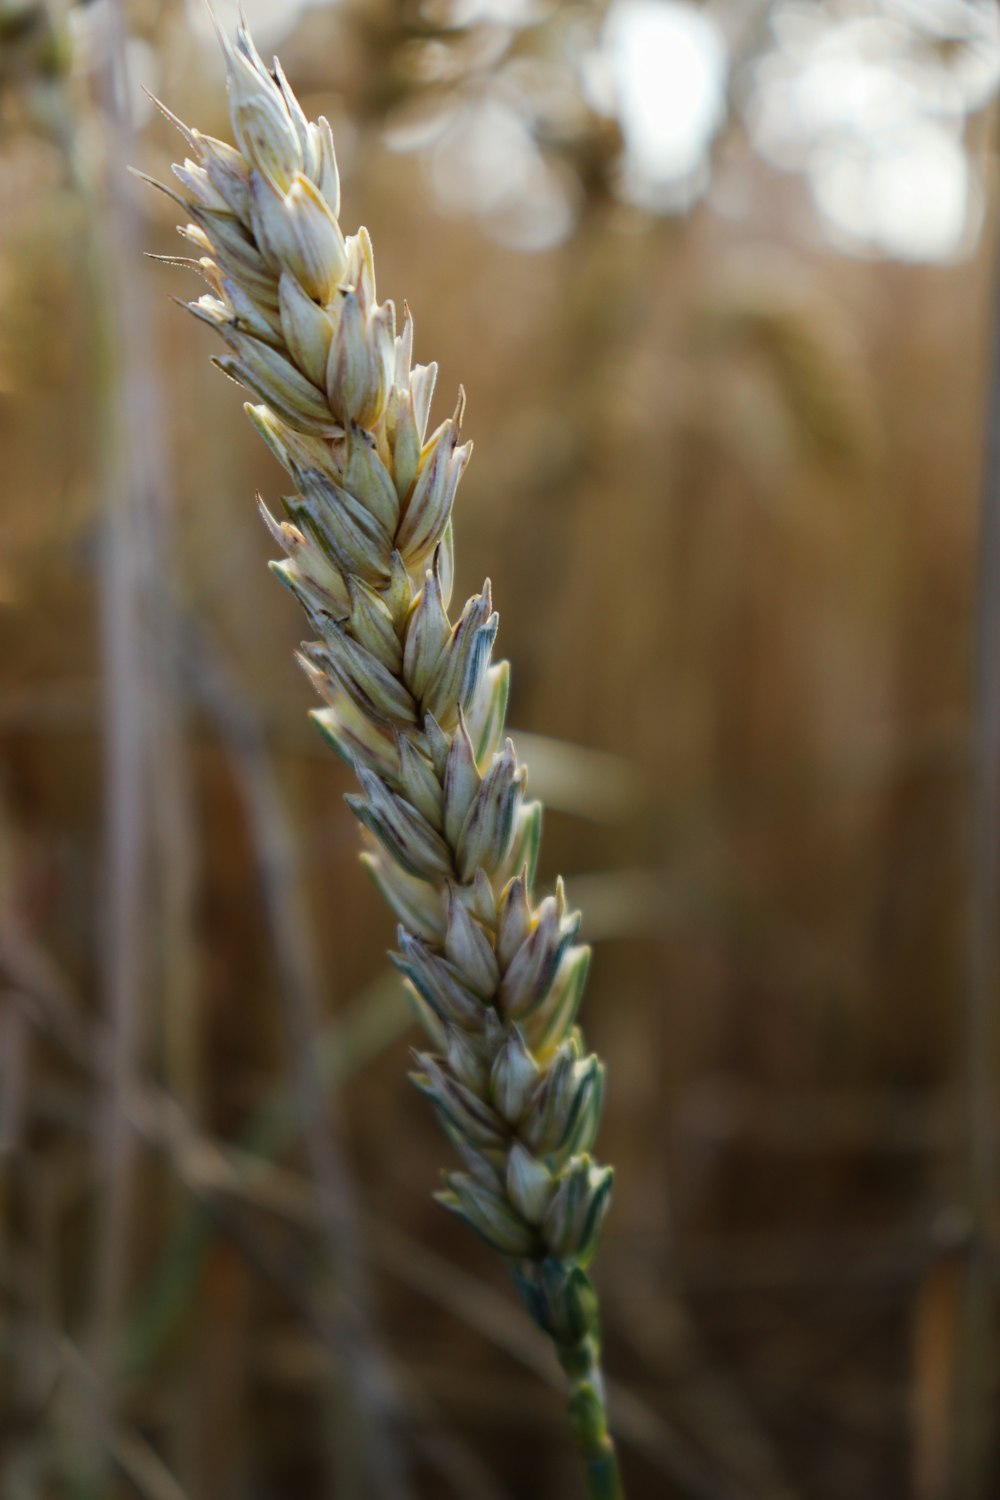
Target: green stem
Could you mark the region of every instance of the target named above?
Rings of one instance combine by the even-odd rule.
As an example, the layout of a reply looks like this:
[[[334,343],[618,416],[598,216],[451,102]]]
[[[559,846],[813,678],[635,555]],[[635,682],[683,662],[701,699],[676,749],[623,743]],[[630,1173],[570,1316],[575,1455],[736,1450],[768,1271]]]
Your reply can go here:
[[[608,1427],[599,1345],[592,1333],[575,1346],[557,1346],[557,1354],[570,1382],[568,1409],[571,1428],[583,1462],[589,1500],[626,1500],[614,1443]]]
[[[609,1430],[600,1360],[600,1323],[598,1294],[581,1264],[551,1256],[527,1260],[510,1265],[514,1284],[534,1321],[550,1337],[569,1384],[568,1413],[573,1434],[583,1462],[589,1500],[626,1500],[614,1444]]]

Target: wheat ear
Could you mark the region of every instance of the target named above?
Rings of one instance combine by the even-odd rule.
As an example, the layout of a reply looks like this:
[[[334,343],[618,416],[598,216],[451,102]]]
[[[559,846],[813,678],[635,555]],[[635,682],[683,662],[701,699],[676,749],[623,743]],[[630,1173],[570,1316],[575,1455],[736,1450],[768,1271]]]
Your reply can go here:
[[[211,292],[190,305],[230,346],[217,364],[262,403],[246,407],[251,420],[294,482],[280,519],[261,511],[285,558],[271,567],[304,608],[317,638],[302,647],[300,661],[326,706],[313,715],[322,733],[357,773],[361,792],[346,799],[365,832],[364,864],[401,923],[394,955],[434,1050],[416,1054],[415,1083],[430,1099],[465,1168],[448,1174],[439,1200],[504,1255],[529,1312],[552,1339],[571,1385],[570,1414],[593,1496],[621,1496],[621,1485],[607,1424],[600,1368],[597,1296],[586,1273],[610,1195],[612,1172],[590,1159],[601,1104],[602,1068],[574,1024],[589,959],[561,886],[536,905],[531,891],[540,837],[541,805],[525,801],[526,775],[504,730],[508,667],[490,662],[498,622],[488,581],[451,623],[452,507],[471,446],[459,443],[465,398],[428,439],[425,435],[437,366],[412,365],[413,323],[406,309],[399,333],[392,302],[377,303],[372,246],[365,228],[346,238],[339,223],[339,177],[329,123],[307,121],[277,61],[269,72],[242,24],[233,46],[224,38],[234,148],[180,124],[193,157],[174,169],[182,191],[168,190],[191,220],[182,229]]]

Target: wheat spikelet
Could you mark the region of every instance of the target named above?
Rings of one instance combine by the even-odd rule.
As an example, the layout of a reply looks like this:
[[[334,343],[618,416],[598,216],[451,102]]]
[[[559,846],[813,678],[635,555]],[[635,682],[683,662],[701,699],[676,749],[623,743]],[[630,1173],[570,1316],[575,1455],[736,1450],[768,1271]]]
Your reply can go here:
[[[270,73],[242,24],[232,47],[224,38],[235,148],[180,124],[192,156],[175,169],[181,191],[169,190],[190,220],[182,229],[210,291],[189,306],[222,335],[230,351],[215,362],[257,398],[247,413],[293,481],[279,518],[261,511],[285,558],[271,567],[304,608],[316,638],[302,646],[300,661],[326,706],[313,715],[323,734],[357,773],[361,790],[346,799],[362,826],[367,869],[399,920],[397,963],[433,1049],[416,1055],[415,1083],[431,1100],[464,1168],[448,1173],[440,1200],[506,1257],[528,1309],[553,1340],[572,1384],[571,1415],[595,1496],[620,1493],[601,1391],[596,1297],[586,1273],[610,1194],[612,1172],[591,1160],[602,1094],[602,1068],[574,1024],[589,959],[561,886],[536,904],[532,889],[542,809],[525,798],[526,775],[504,730],[508,668],[490,661],[498,624],[488,580],[452,622],[452,508],[471,447],[460,440],[465,397],[428,438],[426,432],[437,367],[413,364],[413,323],[406,309],[399,330],[392,302],[377,302],[372,246],[366,229],[345,237],[339,222],[340,188],[332,134],[326,120],[307,121],[277,62]]]

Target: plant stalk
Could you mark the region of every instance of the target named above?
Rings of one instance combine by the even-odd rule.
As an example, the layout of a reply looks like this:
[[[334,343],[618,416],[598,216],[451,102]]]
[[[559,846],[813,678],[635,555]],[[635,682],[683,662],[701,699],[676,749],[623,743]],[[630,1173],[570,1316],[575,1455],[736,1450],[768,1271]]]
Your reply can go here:
[[[317,638],[304,644],[299,659],[324,703],[316,725],[357,774],[360,790],[345,799],[363,828],[365,867],[398,919],[396,963],[434,1051],[415,1053],[414,1083],[432,1103],[465,1169],[449,1172],[437,1200],[507,1258],[520,1294],[538,1325],[550,1336],[571,1382],[570,1416],[592,1497],[622,1496],[600,1375],[597,1295],[586,1274],[611,1196],[613,1172],[591,1157],[602,1107],[603,1065],[585,1046],[576,1018],[591,956],[559,880],[553,894],[536,901],[533,889],[541,829],[541,804],[525,800],[526,773],[505,730],[507,663],[490,663],[498,626],[489,579],[453,621],[449,615],[454,569],[451,507],[472,446],[460,441],[466,399],[461,389],[453,414],[426,436],[436,365],[413,365],[413,317],[376,300],[374,258],[366,228],[345,236],[339,222],[340,185],[330,124],[306,119],[278,65],[267,67],[242,21],[233,44],[223,35],[235,148],[178,124],[197,160],[176,169],[185,194],[166,189],[192,221],[181,231],[203,253],[198,263],[213,292],[189,305],[230,347],[217,364],[262,402],[247,413],[296,486],[281,516],[263,515],[284,557],[272,569],[303,607]],[[312,1072],[307,1091],[320,1103]]]
[[[599,1347],[592,1335],[574,1346],[557,1346],[557,1354],[569,1381],[568,1415],[574,1439],[582,1460],[589,1500],[626,1500],[615,1447],[609,1429]]]

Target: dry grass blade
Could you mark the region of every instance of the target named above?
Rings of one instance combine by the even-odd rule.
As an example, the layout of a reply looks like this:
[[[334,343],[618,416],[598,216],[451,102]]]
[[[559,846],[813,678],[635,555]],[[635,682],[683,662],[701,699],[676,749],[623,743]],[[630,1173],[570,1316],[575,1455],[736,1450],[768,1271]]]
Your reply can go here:
[[[989,1266],[997,1229],[998,1099],[995,1067],[1000,997],[1000,959],[998,955],[998,910],[1000,906],[1000,312],[993,310],[993,365],[987,419],[987,449],[983,488],[977,615],[972,822],[973,854],[968,973],[965,990],[965,1060],[966,1118],[965,1203],[969,1224],[965,1282],[958,1326],[959,1348],[955,1399],[953,1481],[958,1500],[983,1500],[995,1465],[997,1446],[992,1412],[995,1393],[995,1372],[989,1332],[996,1316],[996,1285]]]
[[[102,635],[105,660],[105,716],[108,727],[104,764],[107,913],[104,957],[109,1089],[100,1106],[104,1115],[101,1143],[104,1184],[97,1226],[97,1279],[92,1340],[93,1362],[92,1482],[99,1490],[116,1417],[116,1353],[126,1284],[134,1183],[135,1145],[126,1110],[142,1047],[143,997],[147,990],[148,807],[150,761],[146,729],[151,681],[145,667],[141,602],[146,524],[157,480],[143,436],[149,423],[150,370],[145,355],[145,318],[132,263],[136,219],[125,197],[126,120],[121,101],[126,72],[124,27],[119,5],[113,4],[108,15],[109,52],[103,78],[109,150],[108,185],[110,232],[93,272],[94,297],[105,325],[97,332],[103,346],[104,418],[106,425],[105,521],[102,560]]]

